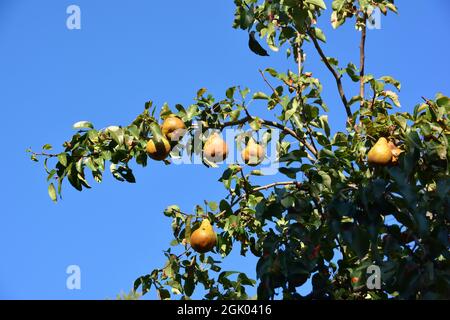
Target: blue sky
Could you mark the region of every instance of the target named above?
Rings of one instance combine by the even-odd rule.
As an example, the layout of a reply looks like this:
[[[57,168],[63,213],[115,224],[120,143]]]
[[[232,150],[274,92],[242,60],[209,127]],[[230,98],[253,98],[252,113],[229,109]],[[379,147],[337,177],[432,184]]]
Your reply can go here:
[[[204,200],[220,200],[226,192],[217,181],[222,172],[199,165],[169,166],[153,162],[146,168],[135,167],[137,184],[121,184],[106,174],[103,184],[95,184],[93,189],[80,193],[67,186],[63,191],[64,199],[55,205],[48,197],[44,171],[41,164],[32,163],[25,152],[26,148],[38,149],[46,142],[58,147],[73,134],[72,124],[80,120],[91,120],[99,129],[108,125],[127,125],[143,108],[144,102],[152,98],[158,106],[164,103],[189,105],[198,88],[205,87],[221,99],[227,87],[234,85],[248,86],[254,91],[267,90],[257,70],[269,66],[285,71],[288,66],[294,67],[282,52],[267,58],[255,56],[247,48],[247,33],[231,29],[234,8],[232,1],[125,1],[87,0],[63,1],[0,0],[0,106],[3,113],[3,149],[0,163],[3,168],[0,209],[0,299],[97,299],[112,298],[122,290],[128,291],[136,278],[164,264],[163,251],[171,241],[170,220],[162,215],[164,207],[177,203],[187,212]],[[410,111],[422,96],[433,97],[437,92],[450,93],[448,53],[450,49],[448,40],[450,4],[447,0],[422,1],[397,1],[401,13],[382,19],[381,29],[368,31],[367,72],[376,76],[391,75],[402,81],[401,103],[404,110]],[[334,31],[328,24],[329,10],[320,22],[327,36],[326,55],[338,57],[342,64],[358,59],[358,34],[351,25]],[[333,80],[314,55],[314,51],[308,49],[307,71],[311,71],[323,81],[325,99],[330,109],[330,122],[341,128],[344,121],[344,115]],[[245,271],[254,277],[256,259],[240,258],[237,252],[224,261],[224,269]],[[82,273],[81,290],[66,290],[66,266],[79,265]],[[81,30],[67,30],[66,25],[66,9],[71,3],[81,7]],[[346,82],[349,92],[356,92],[356,85]],[[148,298],[156,298],[152,291]]]

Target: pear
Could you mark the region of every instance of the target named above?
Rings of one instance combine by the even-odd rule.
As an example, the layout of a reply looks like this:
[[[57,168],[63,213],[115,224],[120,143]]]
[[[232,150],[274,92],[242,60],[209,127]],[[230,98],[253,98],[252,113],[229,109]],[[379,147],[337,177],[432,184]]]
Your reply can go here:
[[[390,147],[389,146],[387,139],[383,137],[381,137],[369,151],[368,154],[368,162],[371,164],[384,166],[390,163],[392,158],[392,152]]]
[[[171,142],[177,142],[182,137],[186,130],[186,127],[184,123],[181,119],[174,115],[171,115],[165,119],[161,127],[162,134],[167,137],[167,139]]]
[[[216,244],[217,237],[209,220],[208,219],[204,219],[201,224],[199,228],[192,232],[190,239],[190,244],[194,250],[200,253],[204,253],[212,250]]]
[[[151,139],[147,142],[146,147],[146,151],[150,158],[160,161],[160,160],[164,160],[169,154],[171,150],[171,147],[169,141],[165,138],[160,138],[159,140],[155,139]]]
[[[219,162],[225,160],[228,154],[228,146],[218,133],[213,133],[207,140],[204,145],[203,152],[204,157],[208,160],[212,162]]]
[[[255,166],[259,164],[263,161],[265,153],[265,149],[260,144],[256,143],[254,139],[252,138],[251,137],[246,147],[242,150],[241,155],[242,158],[245,163],[251,166]]]

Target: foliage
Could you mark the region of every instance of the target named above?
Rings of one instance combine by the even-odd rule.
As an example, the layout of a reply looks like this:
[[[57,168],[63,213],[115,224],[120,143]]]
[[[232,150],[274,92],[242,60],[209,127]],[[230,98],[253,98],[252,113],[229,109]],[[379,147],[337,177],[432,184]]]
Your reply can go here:
[[[134,291],[140,289],[144,295],[154,286],[160,299],[169,299],[174,294],[188,300],[200,284],[205,288],[205,299],[248,299],[248,286],[257,286],[257,299],[269,299],[280,293],[284,299],[429,299],[450,297],[449,241],[450,196],[449,163],[449,124],[450,98],[440,94],[417,105],[412,113],[391,111],[400,106],[398,94],[400,83],[391,76],[377,76],[364,73],[364,49],[366,29],[370,13],[376,7],[384,14],[398,11],[392,0],[333,0],[331,7],[331,22],[334,28],[353,20],[361,34],[360,67],[352,63],[341,65],[336,58],[326,56],[321,46],[327,37],[317,25],[317,18],[328,10],[323,0],[235,0],[236,10],[233,28],[256,32],[275,53],[285,47],[288,58],[293,58],[297,70],[284,73],[268,68],[260,72],[268,87],[268,91],[249,94],[249,90],[238,86],[229,88],[219,101],[204,89],[199,90],[193,104],[186,108],[178,104],[173,111],[165,104],[157,117],[153,102],[147,102],[144,111],[129,125],[98,130],[87,121],[75,123],[76,134],[64,144],[64,152],[48,153],[52,146],[45,145],[40,153],[30,152],[34,162],[42,155],[49,182],[49,195],[55,202],[61,194],[62,182],[66,180],[79,191],[90,187],[85,171],[90,171],[95,181],[100,182],[107,163],[113,176],[119,181],[136,182],[130,164],[133,158],[138,165],[147,166],[146,141],[155,135],[154,124],[174,113],[184,121],[192,139],[198,122],[202,124],[201,139],[206,139],[208,129],[223,130],[228,127],[281,129],[277,143],[280,166],[279,172],[290,179],[261,186],[254,182],[261,171],[255,170],[245,173],[246,167],[234,164],[227,167],[220,179],[229,194],[218,202],[206,202],[192,213],[185,213],[175,205],[169,206],[163,214],[172,219],[173,245],[165,253],[167,264],[135,280]],[[321,96],[321,82],[305,69],[303,47],[311,44],[335,79],[347,119],[345,131],[332,131],[327,115],[328,109]],[[216,255],[195,253],[189,246],[190,233],[207,216],[218,232]],[[380,137],[385,137],[402,149],[398,161],[388,166],[370,166],[367,162],[367,152]],[[257,282],[238,271],[222,271],[218,257],[225,258],[233,249],[240,250],[241,255],[251,254],[259,258],[256,268]],[[247,106],[254,100],[262,101],[279,116],[275,119],[262,119],[251,114]],[[369,289],[366,285],[367,269],[371,264],[381,267],[382,289]],[[346,76],[360,88],[360,94],[348,99],[341,82]],[[303,297],[297,290],[310,279],[312,284],[312,291]],[[201,154],[201,146],[185,150],[192,155]],[[55,160],[54,168],[49,168],[48,160]],[[173,157],[180,150],[172,150]]]

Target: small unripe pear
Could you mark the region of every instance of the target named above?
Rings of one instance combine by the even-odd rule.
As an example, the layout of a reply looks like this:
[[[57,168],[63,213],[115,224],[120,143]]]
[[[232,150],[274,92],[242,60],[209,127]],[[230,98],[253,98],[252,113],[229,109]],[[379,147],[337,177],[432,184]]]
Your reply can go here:
[[[386,138],[382,137],[375,144],[370,150],[368,153],[368,162],[375,165],[386,165],[390,163],[392,158],[392,154],[391,149]]]
[[[228,147],[225,141],[221,138],[220,134],[216,133],[213,133],[207,140],[204,145],[203,152],[204,157],[208,160],[212,162],[219,162],[225,160],[228,154]]]
[[[263,161],[265,153],[265,149],[259,144],[255,142],[253,138],[250,138],[250,139],[246,147],[242,150],[241,155],[242,158],[245,163],[251,166],[255,166],[259,164]]]

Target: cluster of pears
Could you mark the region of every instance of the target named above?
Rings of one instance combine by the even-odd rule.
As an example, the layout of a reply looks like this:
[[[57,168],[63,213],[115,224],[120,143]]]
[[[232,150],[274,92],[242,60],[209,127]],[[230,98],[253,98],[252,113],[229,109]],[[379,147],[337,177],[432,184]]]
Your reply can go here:
[[[190,243],[192,248],[196,251],[200,253],[205,253],[212,250],[215,246],[217,241],[217,237],[209,220],[207,219],[203,219],[199,228],[198,228],[191,234],[190,239]]]
[[[369,151],[368,154],[368,161],[370,164],[384,166],[392,164],[397,164],[400,153],[404,151],[399,148],[391,141],[388,141],[385,137],[381,137]]]
[[[185,123],[178,117],[174,115],[169,115],[163,122],[161,126],[154,122],[149,126],[153,136],[146,144],[146,151],[150,158],[160,161],[166,159],[172,149],[173,143],[178,141],[186,131]],[[227,158],[229,151],[227,143],[222,138],[218,132],[215,132],[208,137],[204,144],[203,151],[203,155],[208,161],[215,162],[219,162],[223,161]],[[259,164],[263,161],[265,154],[265,149],[252,138],[251,137],[245,148],[241,151],[241,156],[244,162],[251,166],[255,166]]]
[[[170,115],[164,120],[162,125],[160,126],[156,123],[152,123],[150,126],[153,136],[147,143],[146,147],[146,151],[150,158],[160,161],[166,159],[169,154],[171,150],[171,143],[178,141],[184,133],[186,129],[184,122],[179,118],[174,115]]]
[[[222,138],[219,133],[213,133],[206,141],[204,145],[203,152],[204,157],[208,160],[212,162],[219,162],[225,160],[228,155],[228,146]],[[241,156],[245,163],[251,166],[255,166],[261,163],[264,159],[265,154],[265,150],[263,146],[259,144],[251,137],[243,151],[242,149]]]

